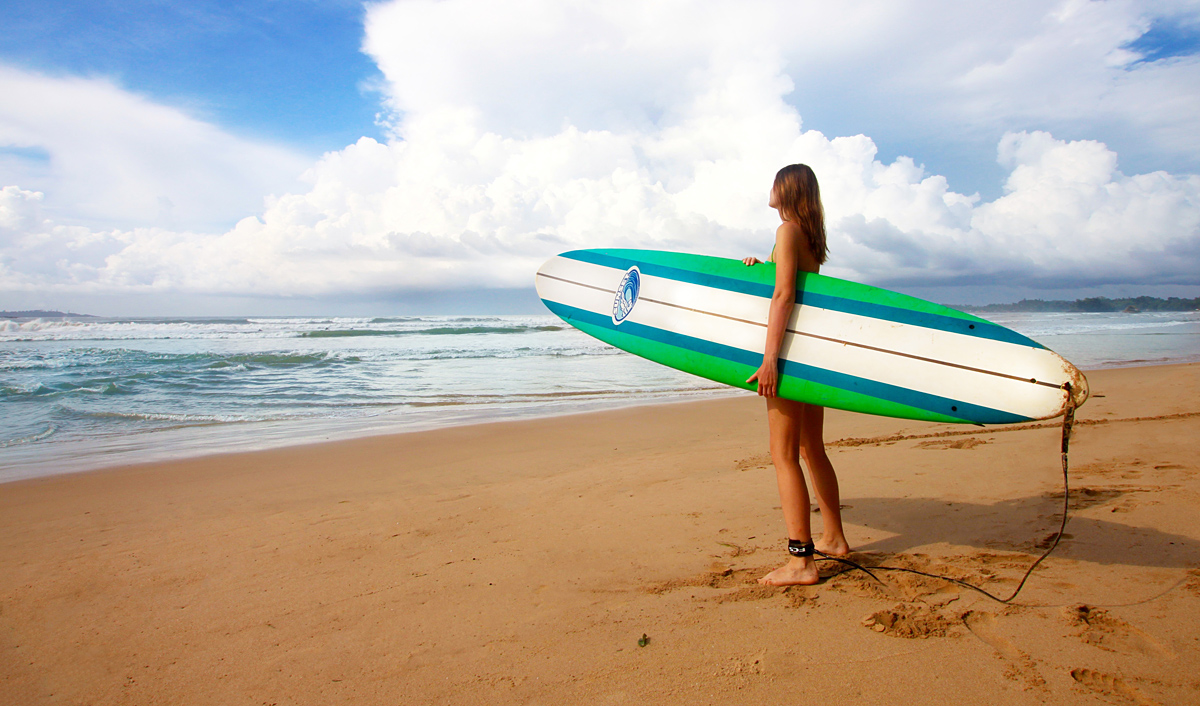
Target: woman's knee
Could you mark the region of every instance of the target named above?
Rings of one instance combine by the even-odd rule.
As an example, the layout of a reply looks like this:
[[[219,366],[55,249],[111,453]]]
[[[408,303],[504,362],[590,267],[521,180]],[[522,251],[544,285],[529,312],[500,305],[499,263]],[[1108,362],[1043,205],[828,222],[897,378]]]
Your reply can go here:
[[[814,463],[827,461],[827,454],[824,445],[820,440],[812,441],[805,440],[800,443],[799,448],[799,454],[804,463],[811,468]]]
[[[771,444],[770,453],[772,463],[777,467],[782,466],[798,466],[800,462],[801,458],[798,448],[794,445],[781,444],[777,446],[776,444]]]

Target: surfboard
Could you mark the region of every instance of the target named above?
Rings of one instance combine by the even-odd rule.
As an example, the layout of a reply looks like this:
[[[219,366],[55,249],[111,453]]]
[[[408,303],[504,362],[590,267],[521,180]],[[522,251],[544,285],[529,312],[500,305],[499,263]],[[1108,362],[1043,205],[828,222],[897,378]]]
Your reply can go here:
[[[979,317],[904,294],[819,274],[799,273],[795,305],[780,352],[780,397],[856,412],[927,421],[978,424],[1010,424],[1064,415],[1070,398],[1077,407],[1088,398],[1087,381],[1080,371],[1060,356],[1022,334]],[[545,262],[535,275],[537,294],[550,311],[580,330],[618,348],[665,365],[735,387],[755,389],[745,382],[762,364],[770,299],[774,291],[775,264],[747,266],[738,260],[656,250],[590,249],[565,252]]]

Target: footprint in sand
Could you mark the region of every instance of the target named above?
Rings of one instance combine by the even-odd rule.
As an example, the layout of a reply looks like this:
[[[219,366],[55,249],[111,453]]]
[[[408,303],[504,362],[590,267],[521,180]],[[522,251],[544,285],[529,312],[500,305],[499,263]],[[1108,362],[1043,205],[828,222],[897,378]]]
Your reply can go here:
[[[650,586],[645,589],[648,593],[659,594],[690,587],[727,588],[746,583],[745,570],[736,570],[732,568],[714,565],[711,571],[692,577],[687,578],[673,579]]]
[[[735,462],[735,470],[746,471],[754,469],[765,468],[773,464],[769,453],[756,455],[741,459]]]
[[[1080,629],[1079,636],[1083,641],[1108,651],[1129,654],[1141,654],[1173,660],[1176,656],[1173,650],[1159,642],[1143,631],[1110,614],[1108,611],[1081,604],[1064,610],[1065,616],[1069,623]]]
[[[1116,500],[1133,491],[1142,490],[1110,487],[1080,487],[1071,489],[1070,510],[1075,512]],[[1056,491],[1045,494],[1045,497],[1061,502],[1061,493]]]
[[[786,605],[796,608],[814,600],[818,597],[810,592],[810,587],[800,586],[777,587],[758,585],[756,579],[770,571],[772,567],[763,567],[735,569],[727,566],[714,565],[711,571],[689,578],[671,580],[650,586],[645,589],[650,594],[661,594],[687,588],[734,589],[695,597],[719,603],[764,600],[782,596]]]
[[[1146,696],[1134,687],[1128,684],[1119,677],[1085,668],[1072,669],[1070,673],[1073,679],[1083,687],[1121,703],[1132,703],[1138,706],[1160,706],[1158,702]]]
[[[1034,543],[1034,547],[1042,550],[1049,549],[1059,537],[1059,532],[1051,532],[1040,540]],[[1068,533],[1064,533],[1060,536],[1062,540],[1066,540],[1073,539],[1074,535]]]
[[[1200,569],[1190,569],[1187,573],[1188,578],[1184,586],[1185,589],[1194,595],[1200,596]]]
[[[911,639],[924,639],[932,637],[956,636],[954,630],[957,626],[957,622],[939,612],[930,605],[919,603],[901,603],[889,609],[878,611],[863,619],[862,625],[876,632],[895,637]]]
[[[969,611],[963,617],[963,621],[973,635],[996,650],[999,656],[1008,663],[1008,668],[1005,672],[1005,676],[1012,679],[1019,679],[1032,687],[1043,688],[1046,682],[1040,674],[1033,659],[1000,633],[995,614],[981,611]]]
[[[742,587],[733,591],[714,595],[708,599],[719,604],[731,602],[754,601],[782,597],[788,607],[798,608],[811,601],[815,601],[818,597],[810,592],[810,587],[802,586],[792,586],[782,587],[758,585]]]

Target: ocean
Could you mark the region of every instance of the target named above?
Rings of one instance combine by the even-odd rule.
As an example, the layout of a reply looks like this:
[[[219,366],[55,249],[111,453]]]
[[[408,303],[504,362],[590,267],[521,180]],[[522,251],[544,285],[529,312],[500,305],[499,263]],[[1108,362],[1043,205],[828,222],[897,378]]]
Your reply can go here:
[[[40,319],[0,321],[0,482],[111,465],[506,419],[539,417],[640,404],[746,393],[693,377],[616,350],[546,315],[364,318],[279,317],[249,318]],[[1067,314],[1035,313],[989,314],[990,319],[1034,338],[1084,369],[1200,360],[1200,312],[1152,312]]]

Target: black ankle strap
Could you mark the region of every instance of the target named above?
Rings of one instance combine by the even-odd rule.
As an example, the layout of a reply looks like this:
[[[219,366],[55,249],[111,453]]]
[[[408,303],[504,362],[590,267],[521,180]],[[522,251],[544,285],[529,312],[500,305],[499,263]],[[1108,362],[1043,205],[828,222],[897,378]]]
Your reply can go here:
[[[788,552],[793,556],[799,557],[812,556],[815,554],[815,545],[811,540],[806,542],[789,539],[788,544]]]

